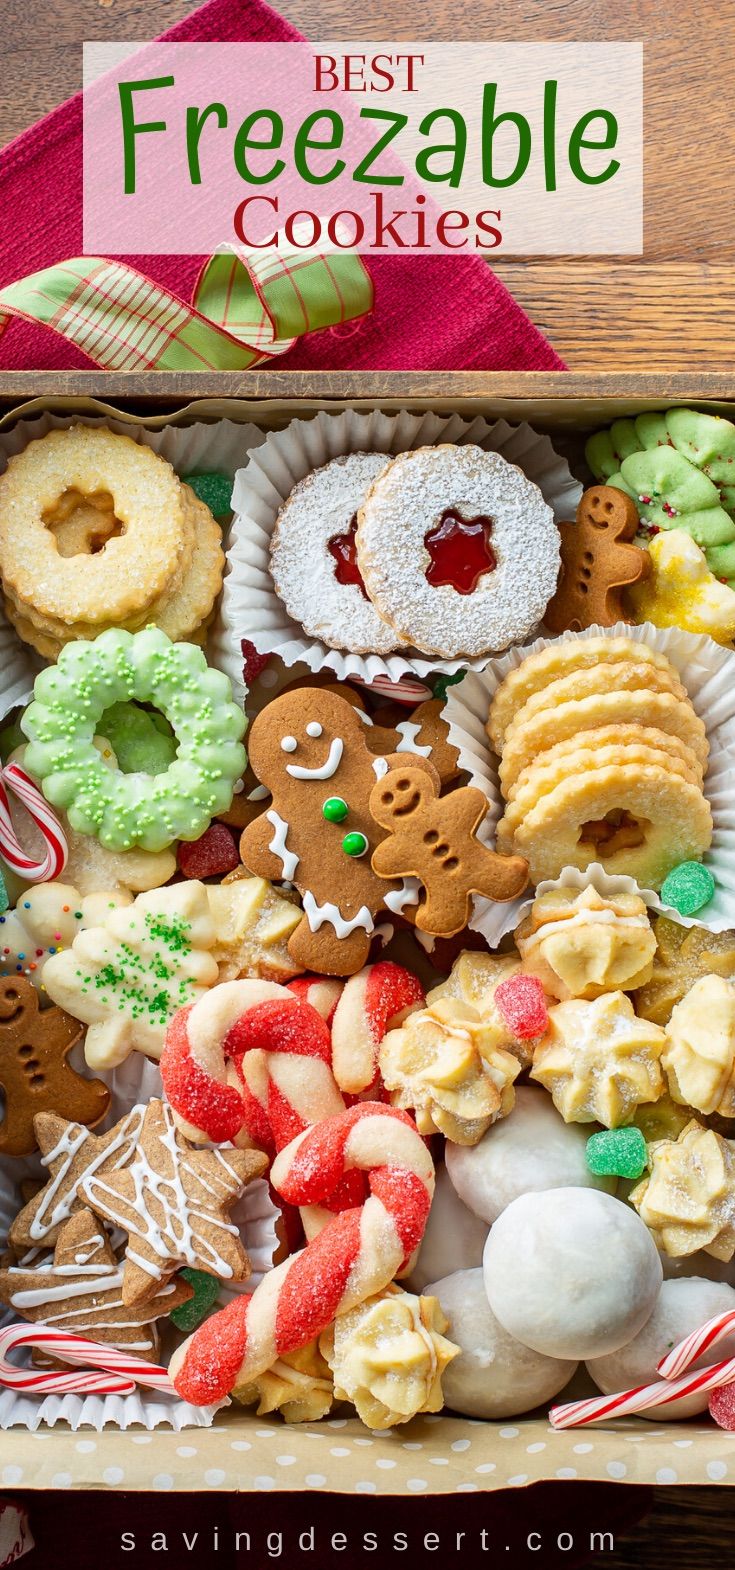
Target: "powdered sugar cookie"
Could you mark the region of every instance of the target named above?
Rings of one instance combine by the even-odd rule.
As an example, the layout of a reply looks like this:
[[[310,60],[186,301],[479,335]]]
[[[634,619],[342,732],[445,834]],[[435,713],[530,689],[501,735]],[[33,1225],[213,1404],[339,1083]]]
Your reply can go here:
[[[615,664],[625,661],[648,664],[662,670],[671,669],[668,659],[643,643],[624,637],[591,637],[570,639],[553,643],[530,655],[517,667],[509,672],[495,693],[487,724],[488,735],[496,752],[501,750],[506,732],[516,715],[533,694],[573,671],[594,668],[602,664]]]
[[[360,653],[387,653],[401,646],[400,637],[378,614],[365,590],[355,552],[356,516],[373,481],[391,463],[385,454],[357,452],[338,457],[311,473],[295,486],[278,515],[271,545],[271,570],[276,590],[293,619],[301,624],[309,636],[320,638],[330,646]]]
[[[367,590],[382,618],[391,625],[397,637],[427,653],[446,658],[481,655],[523,639],[540,620],[556,585],[559,563],[559,537],[552,512],[537,486],[499,454],[476,446],[443,444],[399,454],[375,479],[358,514],[357,561]]]

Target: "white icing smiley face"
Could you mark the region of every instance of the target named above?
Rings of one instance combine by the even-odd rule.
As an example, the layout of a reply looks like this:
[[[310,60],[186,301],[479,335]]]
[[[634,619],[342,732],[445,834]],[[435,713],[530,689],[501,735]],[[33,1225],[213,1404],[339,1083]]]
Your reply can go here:
[[[325,761],[312,767],[291,762],[285,766],[287,774],[296,780],[328,780],[335,774],[341,761],[344,749],[343,740],[339,737],[333,737]],[[282,751],[288,754],[293,754],[299,750],[299,742],[295,736],[288,734],[281,739],[280,746]],[[305,725],[305,735],[314,741],[323,735],[323,727],[319,722],[311,721]]]

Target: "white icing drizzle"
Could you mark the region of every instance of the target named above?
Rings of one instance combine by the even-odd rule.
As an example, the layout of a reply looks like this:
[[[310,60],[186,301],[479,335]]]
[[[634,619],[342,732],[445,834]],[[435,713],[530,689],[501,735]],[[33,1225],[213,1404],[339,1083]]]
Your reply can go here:
[[[154,1141],[155,1152],[161,1147],[169,1154],[165,1172],[155,1170],[144,1144],[139,1142],[136,1157],[126,1174],[133,1186],[133,1199],[122,1196],[100,1176],[85,1179],[84,1193],[98,1213],[124,1224],[129,1234],[127,1258],[154,1279],[168,1276],[179,1263],[206,1270],[225,1280],[233,1277],[233,1266],[212,1239],[211,1231],[220,1231],[237,1240],[239,1232],[237,1227],[188,1193],[182,1175],[214,1198],[217,1207],[241,1192],[242,1181],[226,1159],[226,1154],[220,1147],[208,1153],[222,1170],[208,1183],[179,1142],[170,1106],[162,1102],[161,1111],[166,1128]]]
[[[287,837],[289,830],[289,824],[272,808],[264,815],[274,828],[274,835],[268,846],[269,850],[280,858],[284,878],[292,880],[299,864],[299,856],[287,847]]]
[[[75,1157],[87,1141],[95,1138],[87,1128],[77,1123],[70,1123],[54,1148],[42,1157],[42,1165],[49,1168],[63,1157],[58,1170],[39,1198],[38,1208],[29,1228],[30,1235],[35,1242],[41,1242],[54,1229],[70,1217],[79,1196],[79,1183],[75,1184],[66,1192],[60,1195]],[[94,1174],[101,1165],[117,1170],[125,1165],[135,1148],[142,1124],[145,1109],[144,1105],[136,1105],[121,1121],[115,1133],[115,1138],[109,1141],[93,1156],[81,1177]]]
[[[336,773],[342,758],[344,745],[341,738],[335,736],[331,743],[327,759],[324,764],[316,768],[308,768],[298,765],[286,765],[286,772],[295,779],[304,780],[313,779],[322,780],[330,778]]]
[[[419,745],[417,739],[422,727],[408,719],[398,723],[396,729],[402,738],[396,746],[396,752],[410,752],[428,759],[431,755],[432,749],[430,745]]]
[[[389,766],[385,757],[377,756],[372,759],[373,769],[378,780],[382,779],[389,771]]]
[[[567,932],[574,928],[595,924],[614,925],[620,929],[630,928],[637,930],[649,928],[649,920],[646,915],[636,916],[622,916],[611,910],[589,910],[577,912],[572,916],[543,923],[530,937],[528,941],[541,940],[552,934]]]
[[[288,735],[283,737],[280,744],[283,751],[287,753],[292,753],[296,751],[298,743],[295,737]]]
[[[372,933],[374,925],[372,915],[366,906],[362,906],[351,920],[344,918],[336,905],[330,902],[320,905],[308,889],[303,896],[303,905],[305,914],[312,932],[318,931],[323,924],[328,923],[332,925],[340,939],[348,937],[355,929],[362,928],[368,933]]]
[[[323,728],[319,722],[314,721],[308,723],[306,727],[306,734],[312,738],[317,738],[321,736],[323,732]]]
[[[403,879],[401,887],[395,890],[390,890],[384,895],[383,904],[396,915],[400,914],[405,907],[418,905],[422,885],[416,877],[408,877]]]
[[[374,721],[363,709],[355,708],[355,711],[363,724],[369,727],[374,727]]]
[[[417,941],[427,954],[432,954],[436,946],[436,935],[425,933],[416,928],[414,934]]]
[[[251,791],[247,795],[246,799],[251,802],[255,802],[269,798],[270,793],[264,785],[259,784]]]

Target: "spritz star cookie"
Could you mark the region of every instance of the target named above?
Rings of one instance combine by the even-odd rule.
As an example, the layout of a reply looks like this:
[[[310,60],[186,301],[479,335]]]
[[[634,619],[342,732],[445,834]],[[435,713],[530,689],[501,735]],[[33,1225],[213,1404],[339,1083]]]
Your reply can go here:
[[[709,974],[697,980],[683,999],[674,1007],[666,1032],[666,1045],[661,1061],[667,1076],[672,1098],[706,1115],[716,1113],[726,1118],[735,1118],[735,983],[715,974]]]
[[[513,1083],[520,1071],[520,1063],[511,1053],[496,1046],[492,1030],[485,1026],[476,1009],[444,996],[425,1009],[410,1015],[399,1028],[388,1032],[381,1045],[379,1055],[380,1071],[393,1105],[413,1111],[420,1133],[443,1132],[454,1144],[475,1145],[494,1121],[508,1115],[514,1104]]]
[[[427,994],[427,1004],[431,1007],[441,998],[455,999],[477,1011],[495,1048],[511,1053],[523,1068],[528,1068],[532,1060],[535,1041],[519,1035],[498,1006],[495,995],[500,984],[518,973],[521,967],[520,955],[515,951],[507,954],[492,954],[479,951],[467,951],[459,954],[453,963],[450,975]]]
[[[665,1140],[648,1147],[650,1172],[629,1197],[660,1249],[676,1259],[701,1251],[728,1262],[735,1253],[735,1143],[704,1127],[694,1118],[681,1132],[676,1140]]]
[[[645,904],[638,894],[625,893],[604,897],[591,885],[581,891],[559,887],[537,897],[529,914],[516,930],[515,939],[526,970],[540,979],[548,995],[563,1001],[573,998],[592,1000],[606,992],[632,990],[650,978],[656,943]]]
[[[657,945],[651,978],[635,995],[635,1004],[638,1014],[661,1025],[667,1025],[675,1006],[701,976],[713,974],[735,981],[735,931],[713,932],[702,926],[686,928],[664,916],[654,918],[654,933]]]
[[[442,1374],[460,1350],[447,1336],[450,1328],[436,1297],[411,1294],[392,1282],[383,1292],[341,1316],[320,1337],[320,1347],[333,1373],[335,1399],[351,1401],[362,1421],[373,1430],[385,1430],[421,1414],[437,1412],[443,1408]]]
[[[594,669],[603,664],[616,664],[629,661],[645,664],[662,671],[672,668],[665,656],[629,637],[603,637],[572,638],[554,643],[529,656],[506,676],[494,695],[487,724],[488,734],[495,751],[502,751],[506,732],[516,716],[532,696],[559,679],[579,670]]]
[[[570,1000],[549,1008],[549,1031],[536,1050],[531,1078],[546,1087],[565,1122],[586,1123],[596,1121],[609,1129],[628,1123],[640,1104],[656,1101],[665,1088],[660,1061],[666,1038],[662,1029],[635,1016],[630,999],[620,991],[606,994],[593,1001]]]

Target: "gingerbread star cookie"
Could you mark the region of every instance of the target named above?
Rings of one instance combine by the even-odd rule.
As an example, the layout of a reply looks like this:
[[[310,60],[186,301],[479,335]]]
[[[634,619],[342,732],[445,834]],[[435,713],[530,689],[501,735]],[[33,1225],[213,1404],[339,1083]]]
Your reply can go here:
[[[15,1251],[51,1246],[57,1239],[60,1227],[85,1204],[81,1191],[82,1180],[89,1175],[105,1176],[108,1172],[122,1169],[133,1159],[142,1125],[145,1107],[137,1104],[108,1131],[97,1137],[81,1124],[51,1113],[39,1113],[34,1120],[35,1135],[41,1154],[41,1163],[50,1176],[34,1195],[30,1196],[10,1227],[9,1242]]]
[[[250,1273],[250,1263],[238,1230],[228,1215],[246,1185],[267,1167],[267,1158],[260,1152],[218,1147],[212,1150],[195,1148],[177,1131],[170,1106],[155,1099],[146,1108],[135,1157],[123,1170],[89,1173],[81,1184],[85,1200],[99,1216],[128,1232],[122,1291],[124,1304],[134,1306],[147,1302],[180,1266],[188,1265],[229,1281],[243,1281]]]
[[[123,1265],[118,1261],[101,1224],[89,1210],[81,1209],[60,1227],[53,1258],[31,1266],[12,1265],[0,1270],[0,1299],[24,1319],[79,1334],[116,1347],[150,1362],[158,1359],[159,1339],[155,1321],[190,1299],[193,1289],[182,1279],[157,1283],[153,1293],[145,1303],[135,1308],[123,1303]]]
[[[34,1117],[38,1112],[54,1110],[94,1127],[105,1115],[110,1105],[110,1091],[102,1081],[86,1079],[71,1068],[67,1060],[69,1053],[83,1035],[81,1026],[59,1007],[40,1012],[38,994],[26,978],[16,977],[0,980],[0,1081],[5,1097],[5,1115],[0,1127],[0,1153],[13,1156],[27,1155],[35,1150]]]

